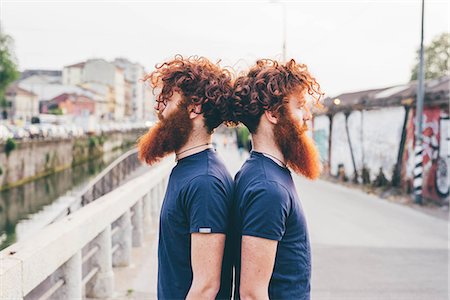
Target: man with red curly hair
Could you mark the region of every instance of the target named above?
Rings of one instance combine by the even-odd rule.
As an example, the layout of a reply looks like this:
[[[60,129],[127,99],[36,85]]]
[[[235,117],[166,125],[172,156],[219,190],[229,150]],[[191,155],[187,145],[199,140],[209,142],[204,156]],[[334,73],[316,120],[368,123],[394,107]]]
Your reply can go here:
[[[322,95],[318,84],[308,71],[306,66],[291,60],[285,64],[270,60],[259,60],[255,66],[245,75],[238,78],[235,83],[233,117],[247,126],[252,135],[253,149],[249,158],[235,177],[235,201],[233,212],[237,233],[235,299],[310,299],[311,253],[306,220],[295,188],[290,169],[312,180],[319,176],[319,156],[313,142],[306,134],[307,126],[305,122],[311,118],[310,105],[312,99],[319,100]]]
[[[172,60],[157,66],[155,71],[144,78],[156,89],[160,90],[155,107],[160,121],[140,138],[138,145],[140,158],[149,164],[153,164],[169,153],[175,152],[177,163],[170,176],[167,189],[161,209],[158,254],[158,299],[231,299],[232,267],[231,250],[226,242],[232,200],[233,184],[231,176],[211,145],[211,135],[214,129],[224,122],[229,100],[232,94],[232,85],[229,73],[204,58],[195,57],[185,58],[177,56]]]

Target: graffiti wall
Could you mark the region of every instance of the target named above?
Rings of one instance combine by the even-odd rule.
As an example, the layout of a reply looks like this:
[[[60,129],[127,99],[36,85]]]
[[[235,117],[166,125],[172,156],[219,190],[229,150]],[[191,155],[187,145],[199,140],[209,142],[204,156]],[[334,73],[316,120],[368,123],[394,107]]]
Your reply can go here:
[[[339,165],[344,167],[346,176],[352,179],[354,172],[354,168],[352,160],[352,151],[356,169],[360,175],[364,165],[369,171],[371,180],[374,180],[381,170],[387,179],[391,181],[393,168],[396,164],[403,123],[405,115],[405,111],[403,107],[391,107],[385,109],[366,111],[354,111],[349,115],[347,121],[344,113],[337,113],[333,118],[331,149],[330,171],[332,175],[337,175]],[[328,162],[328,148],[329,120],[327,116],[315,117],[314,126],[314,137],[322,158]]]
[[[450,152],[449,154],[449,141],[450,137],[449,130],[449,117],[448,112],[438,107],[424,108],[423,129],[423,145],[424,149],[423,156],[423,197],[441,203],[444,201],[448,201],[450,184],[450,178],[448,172]],[[403,183],[404,188],[409,191],[412,189],[414,162],[414,142],[415,144],[414,130],[415,110],[408,121],[409,125],[407,131],[407,139],[405,147],[404,160],[406,162],[403,172],[405,179]]]
[[[381,169],[383,173],[388,180],[392,180],[393,171],[397,161],[398,153],[401,139],[402,131],[405,115],[405,109],[402,107],[390,107],[377,110],[365,111],[363,115],[363,131],[364,163],[370,173],[370,179],[373,181]]]
[[[313,137],[319,152],[322,164],[328,163],[328,150],[329,128],[329,120],[328,116],[322,115],[314,118],[313,125],[314,130],[313,133]]]
[[[314,138],[320,153],[324,165],[329,165],[331,175],[336,176],[340,165],[344,170],[345,174],[349,179],[354,177],[354,169],[352,158],[352,151],[356,170],[360,177],[364,166],[368,169],[371,181],[375,180],[381,170],[388,181],[392,180],[393,171],[397,161],[405,115],[405,107],[390,107],[381,109],[366,111],[353,111],[346,120],[344,113],[337,113],[333,117],[330,158],[328,157],[329,125],[329,116],[318,116],[314,118]],[[426,107],[424,111],[423,130],[424,155],[423,160],[423,196],[440,204],[448,201],[450,192],[450,178],[449,174],[450,160],[450,121],[448,112],[444,108],[434,107]],[[414,131],[415,111],[411,110],[408,116],[406,132],[406,138],[401,170],[402,186],[406,192],[412,192],[414,161]]]

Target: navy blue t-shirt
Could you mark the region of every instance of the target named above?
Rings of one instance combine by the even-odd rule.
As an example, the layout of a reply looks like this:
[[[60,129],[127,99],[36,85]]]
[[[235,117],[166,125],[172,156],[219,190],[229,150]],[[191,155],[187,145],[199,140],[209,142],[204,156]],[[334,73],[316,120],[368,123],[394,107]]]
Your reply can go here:
[[[252,151],[249,158],[235,177],[235,201],[233,212],[237,229],[236,270],[235,299],[239,299],[241,248],[242,235],[253,236],[278,241],[274,268],[269,285],[269,299],[310,299],[311,258],[309,237],[306,222],[301,204],[298,198],[292,177],[289,169],[283,167],[261,153]]]
[[[179,160],[177,164],[173,169],[170,176],[167,189],[161,210],[158,255],[158,299],[185,299],[192,283],[193,276],[191,262],[191,233],[227,233],[233,197],[233,181],[228,171],[213,149],[208,149]],[[225,245],[224,256],[222,265],[221,284],[217,299],[230,299],[231,295],[232,275],[232,266],[231,249],[227,238]]]

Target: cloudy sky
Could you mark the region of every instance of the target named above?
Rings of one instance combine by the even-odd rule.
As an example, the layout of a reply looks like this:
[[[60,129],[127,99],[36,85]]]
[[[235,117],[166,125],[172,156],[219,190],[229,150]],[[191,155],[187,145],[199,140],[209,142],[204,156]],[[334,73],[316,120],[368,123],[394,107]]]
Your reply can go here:
[[[15,39],[15,51],[20,70],[37,68],[44,69],[56,69],[91,58],[104,58],[110,60],[116,57],[125,57],[132,61],[140,63],[150,70],[159,62],[166,60],[176,54],[205,56],[213,60],[221,59],[223,64],[242,70],[253,64],[257,58],[269,58],[282,59],[283,23],[282,5],[286,6],[287,56],[307,64],[327,94],[333,96],[339,93],[406,83],[409,79],[410,71],[415,59],[415,52],[420,42],[420,17],[421,1],[416,0],[400,1],[343,1],[335,0],[319,1],[132,1],[40,1],[0,0],[0,18],[3,30]],[[425,13],[425,44],[442,32],[449,31],[450,1],[426,0]]]

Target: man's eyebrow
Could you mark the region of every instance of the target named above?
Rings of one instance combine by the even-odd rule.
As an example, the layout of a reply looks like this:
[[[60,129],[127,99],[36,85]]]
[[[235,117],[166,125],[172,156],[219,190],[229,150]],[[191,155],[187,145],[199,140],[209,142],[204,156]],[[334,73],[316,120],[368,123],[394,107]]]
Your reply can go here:
[[[300,97],[302,98],[297,99],[297,105],[300,106],[304,106],[306,103],[307,105],[307,101],[304,97]]]

